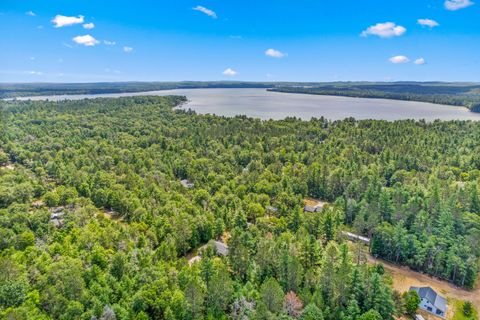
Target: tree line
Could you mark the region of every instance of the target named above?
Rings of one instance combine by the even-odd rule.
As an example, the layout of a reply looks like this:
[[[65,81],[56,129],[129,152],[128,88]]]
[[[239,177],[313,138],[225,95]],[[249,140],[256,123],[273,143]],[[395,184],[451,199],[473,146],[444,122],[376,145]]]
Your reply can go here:
[[[467,84],[437,83],[400,83],[345,83],[317,85],[313,84],[305,86],[279,86],[268,90],[280,92],[308,94],[353,97],[387,99],[426,102],[437,104],[458,106],[462,106],[467,108],[474,112],[480,112],[480,86],[476,84]]]

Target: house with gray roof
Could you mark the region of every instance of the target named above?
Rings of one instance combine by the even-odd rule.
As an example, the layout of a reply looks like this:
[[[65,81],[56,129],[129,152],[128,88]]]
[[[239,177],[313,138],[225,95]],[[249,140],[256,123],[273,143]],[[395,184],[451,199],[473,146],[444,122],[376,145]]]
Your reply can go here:
[[[229,252],[229,248],[228,247],[225,243],[218,241],[214,241],[213,244],[216,250],[216,253],[219,255],[223,256],[227,256]]]
[[[201,247],[199,251],[201,256],[203,250],[204,252],[207,248],[208,247],[212,247],[217,255],[222,256],[228,256],[229,250],[228,246],[224,243],[220,241],[213,240],[212,239],[209,243]]]
[[[419,308],[442,318],[446,318],[447,306],[447,302],[445,298],[439,295],[430,287],[415,287],[411,286],[409,291],[416,291],[420,297],[421,301],[419,305]]]
[[[361,242],[367,245],[371,244],[370,243],[370,238],[365,237],[360,235],[355,234],[350,232],[342,231],[342,235],[346,237],[351,241],[357,242]]]

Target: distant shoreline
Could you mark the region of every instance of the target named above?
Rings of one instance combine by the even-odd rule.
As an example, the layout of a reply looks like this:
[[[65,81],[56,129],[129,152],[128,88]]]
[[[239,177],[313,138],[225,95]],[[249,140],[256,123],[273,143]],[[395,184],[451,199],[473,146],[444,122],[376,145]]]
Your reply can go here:
[[[272,119],[277,120],[294,117],[306,120],[323,117],[330,120],[341,120],[346,118],[386,120],[390,121],[411,119],[428,121],[443,120],[480,120],[480,114],[471,112],[467,108],[454,106],[444,106],[427,102],[407,101],[388,99],[374,99],[358,97],[329,96],[323,95],[295,94],[271,91],[261,88],[202,88],[198,89],[182,89],[127,93],[117,93],[90,95],[71,95],[20,97],[16,101],[45,101],[84,100],[105,99],[106,102],[113,99],[132,98],[142,96],[181,96],[189,99],[176,108],[185,110],[190,109],[200,114],[210,114],[227,117],[244,116],[266,120]]]
[[[38,100],[39,97],[46,96],[105,95],[126,95],[130,94],[139,95],[168,90],[183,89],[264,89],[268,91],[301,94],[332,96],[410,101],[422,102],[466,108],[473,112],[480,112],[480,83],[419,82],[333,82],[329,83],[285,82],[255,82],[213,81],[207,82],[185,81],[183,82],[122,82],[88,83],[9,83],[0,84],[0,99],[7,100],[13,100],[17,99],[24,100],[30,98]]]

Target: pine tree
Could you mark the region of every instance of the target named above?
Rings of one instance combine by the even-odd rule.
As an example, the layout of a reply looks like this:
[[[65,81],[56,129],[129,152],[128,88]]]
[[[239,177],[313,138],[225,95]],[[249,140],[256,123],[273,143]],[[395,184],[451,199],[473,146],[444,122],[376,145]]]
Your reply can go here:
[[[477,214],[480,214],[480,201],[478,193],[477,185],[475,184],[474,184],[471,189],[470,198],[470,211]]]
[[[314,304],[310,304],[306,306],[306,307],[303,311],[299,319],[302,320],[323,320],[324,318],[321,310]]]
[[[348,306],[346,312],[346,319],[344,320],[355,320],[360,316],[361,312],[360,308],[357,301],[354,296],[355,295],[352,295],[348,304]]]
[[[281,312],[283,304],[283,299],[284,295],[281,287],[277,281],[273,278],[268,278],[262,285],[260,289],[262,300],[265,305],[269,311],[275,314]]]
[[[337,287],[339,298],[339,306],[345,306],[348,300],[350,293],[351,282],[352,266],[351,260],[348,247],[345,243],[340,246],[340,259],[337,274]]]
[[[409,291],[404,293],[403,297],[405,309],[406,313],[412,317],[416,314],[419,305],[421,301],[419,296],[417,292],[415,291]]]

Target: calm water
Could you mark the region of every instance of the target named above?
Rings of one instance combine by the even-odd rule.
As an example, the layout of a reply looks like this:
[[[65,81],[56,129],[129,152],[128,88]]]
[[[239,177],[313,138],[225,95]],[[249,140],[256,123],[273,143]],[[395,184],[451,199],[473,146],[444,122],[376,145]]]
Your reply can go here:
[[[184,95],[190,100],[183,108],[192,109],[201,114],[213,114],[225,116],[245,115],[263,119],[283,119],[289,116],[295,116],[307,120],[313,117],[319,117],[323,116],[328,119],[337,120],[352,117],[359,119],[378,119],[389,120],[412,119],[424,119],[430,121],[437,119],[446,120],[480,120],[480,113],[472,113],[465,108],[417,102],[377,99],[354,98],[331,96],[321,96],[283,93],[269,92],[264,89],[181,89],[173,90],[115,94],[42,96],[26,98],[22,99],[43,100],[47,99],[52,100],[77,99],[103,97],[113,97],[147,95]]]

